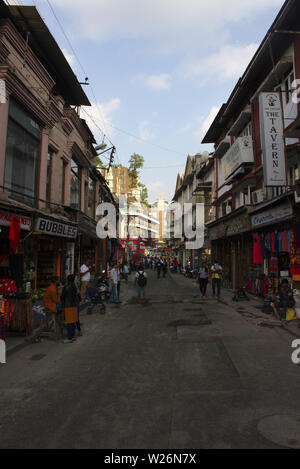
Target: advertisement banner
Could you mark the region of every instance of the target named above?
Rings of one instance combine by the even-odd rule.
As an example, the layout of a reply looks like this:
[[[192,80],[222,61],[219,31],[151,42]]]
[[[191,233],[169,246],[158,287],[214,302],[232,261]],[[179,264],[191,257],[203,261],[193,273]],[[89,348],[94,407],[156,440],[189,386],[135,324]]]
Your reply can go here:
[[[12,214],[8,213],[0,212],[0,226],[9,227],[10,227],[12,218],[15,216],[19,217],[20,221],[20,227],[22,230],[29,231],[31,230],[31,219],[27,217]]]
[[[286,186],[286,170],[284,144],[284,140],[283,135],[284,131],[283,122],[283,117],[280,93],[273,92],[275,93],[261,93],[259,98],[260,110],[261,138],[263,156],[264,186]]]

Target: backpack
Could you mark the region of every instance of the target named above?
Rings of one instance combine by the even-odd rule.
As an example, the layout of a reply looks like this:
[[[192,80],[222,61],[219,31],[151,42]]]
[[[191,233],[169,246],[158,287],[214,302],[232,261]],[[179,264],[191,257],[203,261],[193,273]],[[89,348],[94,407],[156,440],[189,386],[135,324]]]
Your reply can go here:
[[[143,273],[139,273],[139,275],[137,281],[138,285],[143,288],[147,285],[147,280],[144,274],[144,271]]]

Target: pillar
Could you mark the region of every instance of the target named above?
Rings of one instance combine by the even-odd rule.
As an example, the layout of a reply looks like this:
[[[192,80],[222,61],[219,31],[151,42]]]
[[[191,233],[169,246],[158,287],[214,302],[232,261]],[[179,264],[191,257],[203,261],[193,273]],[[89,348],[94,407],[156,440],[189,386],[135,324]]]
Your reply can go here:
[[[5,164],[6,154],[6,142],[7,138],[8,118],[9,103],[7,99],[7,102],[1,103],[0,101],[0,186],[5,186],[4,185]],[[4,190],[0,187],[0,192]]]
[[[39,208],[45,208],[45,203],[40,200],[46,200],[46,193],[47,171],[48,150],[49,148],[49,129],[45,127],[42,130],[41,140],[40,159],[39,165],[38,186],[38,191],[37,196],[39,200],[38,205]]]

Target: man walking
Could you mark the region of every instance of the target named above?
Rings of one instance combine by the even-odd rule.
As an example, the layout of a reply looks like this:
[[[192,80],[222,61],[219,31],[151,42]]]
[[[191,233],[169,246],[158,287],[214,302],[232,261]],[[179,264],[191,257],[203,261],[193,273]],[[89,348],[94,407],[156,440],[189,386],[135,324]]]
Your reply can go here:
[[[86,292],[88,285],[90,281],[91,275],[90,273],[92,269],[88,266],[89,261],[87,260],[89,259],[85,259],[83,264],[80,269],[81,281],[81,287],[80,292],[81,300],[84,301],[86,297]]]
[[[142,299],[142,295],[144,300],[146,299],[147,276],[147,275],[142,268],[136,274],[134,285],[136,288],[138,296],[138,299],[139,303]]]
[[[118,279],[117,264],[113,264],[113,267],[110,273],[110,278],[112,287],[110,299],[110,303],[114,303],[119,304],[118,291]]]
[[[211,269],[212,277],[212,281],[213,297],[215,297],[216,291],[216,286],[217,288],[217,293],[218,299],[220,299],[221,293],[222,274],[223,270],[222,268],[216,260]]]

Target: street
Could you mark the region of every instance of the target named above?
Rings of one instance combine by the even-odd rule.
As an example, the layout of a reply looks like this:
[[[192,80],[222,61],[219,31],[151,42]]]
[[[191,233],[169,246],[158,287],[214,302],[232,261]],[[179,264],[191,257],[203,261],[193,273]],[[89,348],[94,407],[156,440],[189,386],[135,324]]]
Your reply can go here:
[[[283,330],[255,327],[233,309],[229,295],[219,303],[211,298],[194,300],[192,282],[179,275],[168,275],[166,279],[157,280],[155,273],[149,273],[148,304],[142,307],[134,302],[133,275],[127,288],[122,282],[121,299],[126,302],[120,306],[109,306],[105,317],[98,314],[82,317],[84,336],[72,344],[55,343],[45,340],[39,344],[29,346],[9,357],[8,364],[0,367],[0,410],[1,448],[94,448],[117,449],[260,448],[274,448],[299,445],[299,435],[291,434],[288,442],[280,437],[280,416],[272,430],[273,438],[267,439],[261,429],[267,427],[263,420],[272,416],[297,415],[300,386],[299,368],[291,360],[293,337]]]

